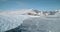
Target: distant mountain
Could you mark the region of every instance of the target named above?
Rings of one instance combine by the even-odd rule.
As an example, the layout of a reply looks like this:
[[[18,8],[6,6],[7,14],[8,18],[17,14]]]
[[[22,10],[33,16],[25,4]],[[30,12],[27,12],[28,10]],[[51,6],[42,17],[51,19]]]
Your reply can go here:
[[[35,9],[21,9],[23,10],[15,11],[8,11],[0,12],[0,15],[33,15],[35,16],[38,15],[36,16],[40,15],[38,16],[45,15],[55,15],[56,13],[60,13],[60,10],[52,11],[43,11]]]

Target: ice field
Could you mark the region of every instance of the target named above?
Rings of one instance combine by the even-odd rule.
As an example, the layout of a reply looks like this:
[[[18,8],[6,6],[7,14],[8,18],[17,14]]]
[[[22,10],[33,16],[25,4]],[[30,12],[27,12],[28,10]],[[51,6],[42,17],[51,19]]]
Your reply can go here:
[[[30,32],[60,32],[60,18],[58,16],[55,16],[55,17],[52,16],[50,17],[50,16],[48,17],[47,15],[46,17],[38,17],[39,16],[35,17],[35,16],[31,17],[27,15],[0,15],[0,32],[11,31],[11,29],[15,29],[16,28],[18,32],[22,29],[22,32],[29,32],[30,31]],[[18,29],[16,27],[18,27]],[[22,26],[21,26],[22,25]],[[13,31],[13,30],[12,31]],[[15,30],[14,31],[15,31]]]

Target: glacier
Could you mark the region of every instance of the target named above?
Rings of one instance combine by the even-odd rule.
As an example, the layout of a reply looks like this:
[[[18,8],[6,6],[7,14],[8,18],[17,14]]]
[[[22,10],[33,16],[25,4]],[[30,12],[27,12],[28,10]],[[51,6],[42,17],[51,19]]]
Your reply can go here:
[[[30,18],[32,17],[28,18],[24,20],[23,19],[23,23],[20,23],[22,24],[17,27],[13,29],[6,31],[7,32],[60,32],[60,18],[56,17],[48,18],[50,17],[35,17],[37,18],[34,17]]]
[[[39,17],[37,16],[38,17],[26,15],[0,15],[0,32],[6,32],[4,31],[13,32],[13,29],[15,32],[15,30],[19,32],[22,28],[22,32],[30,32],[28,31],[35,32],[59,32],[60,30],[60,15],[58,18],[58,14],[56,17],[55,15],[51,16],[44,16],[46,17],[42,16]],[[24,31],[24,29],[25,29],[25,30]]]
[[[60,32],[60,14],[58,13],[54,14],[56,15],[50,15],[45,16],[41,15],[43,16],[39,15],[41,16],[36,15],[38,16],[30,15],[26,15],[26,13],[31,12],[32,12],[31,9],[29,10],[17,11],[10,11],[6,12],[8,11],[4,12],[0,12],[0,32]]]
[[[24,22],[22,21],[26,19],[30,17],[26,15],[0,15],[0,32],[6,31],[14,28],[18,26],[22,23]]]

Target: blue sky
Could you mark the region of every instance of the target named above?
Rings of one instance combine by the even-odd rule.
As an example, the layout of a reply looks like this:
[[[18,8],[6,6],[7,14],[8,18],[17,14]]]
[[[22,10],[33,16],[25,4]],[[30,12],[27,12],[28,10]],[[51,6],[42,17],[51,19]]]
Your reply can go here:
[[[0,0],[0,11],[12,10],[16,10],[25,9],[29,9],[33,8],[33,9],[46,10],[53,10],[60,9],[60,0]]]

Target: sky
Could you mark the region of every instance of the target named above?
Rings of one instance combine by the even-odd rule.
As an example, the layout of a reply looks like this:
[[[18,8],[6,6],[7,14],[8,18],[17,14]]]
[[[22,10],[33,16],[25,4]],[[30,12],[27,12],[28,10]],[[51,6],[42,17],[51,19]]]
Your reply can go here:
[[[34,8],[32,9],[44,10],[53,10],[60,9],[60,0],[0,0],[0,11],[10,11],[23,9],[31,9]]]

